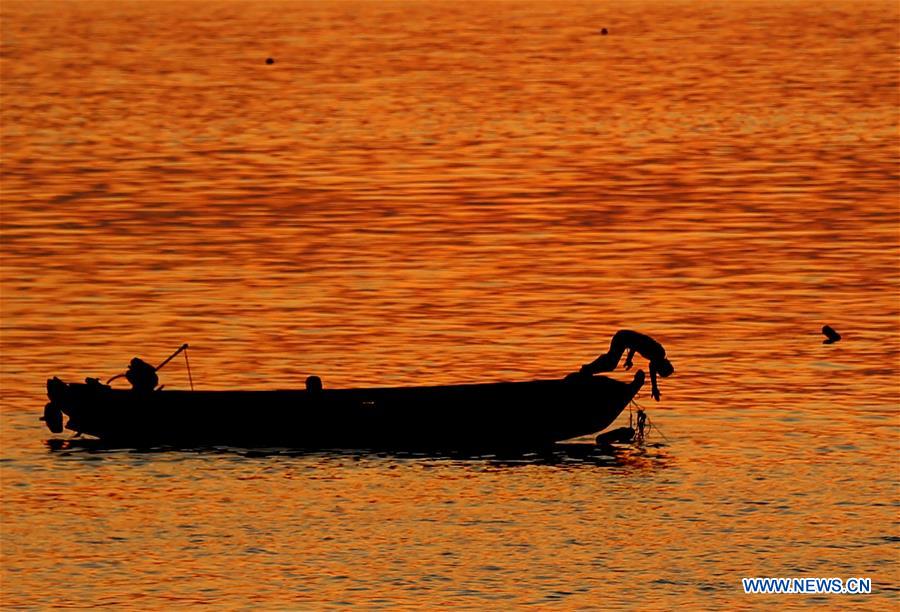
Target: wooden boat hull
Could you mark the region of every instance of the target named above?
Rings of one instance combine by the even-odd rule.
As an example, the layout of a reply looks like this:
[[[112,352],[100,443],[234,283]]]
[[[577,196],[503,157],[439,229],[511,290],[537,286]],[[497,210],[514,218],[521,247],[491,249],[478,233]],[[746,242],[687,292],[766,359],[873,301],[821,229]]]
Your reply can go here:
[[[164,445],[182,446],[215,445],[314,448],[467,449],[478,448],[531,448],[597,432],[611,425],[644,383],[641,371],[630,384],[601,376],[577,376],[562,380],[422,387],[297,391],[157,391],[147,394],[111,388],[97,383],[65,383],[56,378],[48,381],[47,426],[61,428],[61,420],[54,422],[53,415],[61,412],[68,417],[67,429],[97,437],[106,442],[131,446]]]

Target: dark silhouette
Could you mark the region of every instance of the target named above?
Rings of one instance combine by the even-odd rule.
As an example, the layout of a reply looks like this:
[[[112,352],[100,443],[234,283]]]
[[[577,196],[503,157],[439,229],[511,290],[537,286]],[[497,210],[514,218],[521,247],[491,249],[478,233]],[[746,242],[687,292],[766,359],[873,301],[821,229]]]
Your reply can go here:
[[[308,377],[305,382],[306,390],[311,393],[321,392],[323,388],[322,380],[317,376],[313,375]]]
[[[305,389],[261,391],[156,391],[145,393],[93,384],[67,383],[55,378],[47,382],[49,402],[45,418],[48,427],[59,430],[60,413],[69,418],[64,428],[99,438],[107,443],[143,446],[216,444],[249,447],[339,448],[370,448],[444,450],[523,448],[547,448],[558,442],[604,430],[621,415],[644,383],[644,372],[638,371],[630,383],[601,376],[579,376],[576,382],[553,380],[391,388],[323,389],[319,377],[310,376]]]
[[[637,411],[637,424],[638,428],[637,432],[638,439],[642,441],[644,439],[647,422],[647,418],[646,413],[643,409],[639,408]]]
[[[607,28],[602,28],[600,32],[601,35],[607,35],[608,33],[608,32]]]
[[[635,438],[635,430],[631,427],[620,427],[597,435],[594,442],[599,445],[608,445],[615,442],[622,443],[629,443]]]
[[[275,63],[275,60],[272,58],[270,57],[266,59],[265,62],[267,65],[271,65]]]
[[[592,362],[581,367],[580,374],[586,375],[615,370],[622,355],[627,348],[628,352],[624,365],[625,370],[631,370],[633,356],[636,351],[650,362],[651,390],[652,397],[657,401],[661,400],[657,380],[657,374],[664,378],[671,376],[674,372],[674,368],[671,363],[666,357],[666,352],[662,345],[649,336],[630,330],[620,330],[612,338],[608,352],[600,356]]]
[[[131,383],[134,391],[140,393],[151,393],[160,381],[156,372],[157,368],[136,357],[131,360],[124,377]]]
[[[181,346],[158,366],[154,367],[137,357],[132,359],[126,372],[112,376],[106,381],[105,385],[101,385],[99,379],[86,378],[86,383],[90,386],[107,386],[113,381],[124,376],[132,385],[133,391],[144,393],[162,389],[162,387],[156,388],[159,380],[156,372],[160,370],[175,357],[186,350],[190,346],[186,343]],[[193,385],[189,362],[187,360],[187,354],[185,351],[185,358],[192,391]]]
[[[823,344],[832,344],[841,340],[841,336],[838,332],[828,325],[824,325],[822,329],[822,333],[827,337],[823,342]]]
[[[45,406],[43,416],[39,419],[45,422],[50,431],[57,434],[63,432],[63,414],[59,407],[52,402],[48,402]]]

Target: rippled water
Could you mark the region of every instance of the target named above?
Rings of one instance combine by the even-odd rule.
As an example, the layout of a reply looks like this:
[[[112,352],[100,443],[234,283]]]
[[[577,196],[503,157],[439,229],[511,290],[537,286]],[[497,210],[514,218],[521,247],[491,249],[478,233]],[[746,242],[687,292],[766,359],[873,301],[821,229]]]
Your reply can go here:
[[[898,417],[900,406],[900,213],[897,154],[897,4],[892,2],[488,2],[7,2],[0,4],[2,100],[2,360],[2,602],[4,607],[115,605],[146,610],[175,605],[309,609],[345,603],[373,607],[594,607],[895,606],[898,599]],[[291,388],[314,372],[330,387],[510,380],[561,376],[604,351],[614,330],[625,327],[650,332],[666,346],[678,373],[662,383],[663,401],[641,400],[664,435],[611,457],[585,447],[563,448],[549,457],[444,457],[226,449],[156,453],[47,448],[41,422],[45,377],[110,376],[137,354],[156,362],[188,340],[195,382],[203,388]],[[875,593],[868,596],[745,597],[739,582],[743,576],[871,576]],[[162,372],[167,388],[187,387],[184,365],[175,361]],[[821,345],[824,322],[845,335],[838,345]]]

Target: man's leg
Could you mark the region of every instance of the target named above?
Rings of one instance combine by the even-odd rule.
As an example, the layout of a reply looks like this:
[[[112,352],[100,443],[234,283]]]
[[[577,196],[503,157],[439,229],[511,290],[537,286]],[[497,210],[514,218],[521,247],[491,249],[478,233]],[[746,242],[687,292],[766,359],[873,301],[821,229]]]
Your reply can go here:
[[[622,331],[618,331],[612,338],[608,352],[600,356],[592,362],[582,366],[581,372],[587,374],[594,374],[599,372],[614,371],[626,348]]]

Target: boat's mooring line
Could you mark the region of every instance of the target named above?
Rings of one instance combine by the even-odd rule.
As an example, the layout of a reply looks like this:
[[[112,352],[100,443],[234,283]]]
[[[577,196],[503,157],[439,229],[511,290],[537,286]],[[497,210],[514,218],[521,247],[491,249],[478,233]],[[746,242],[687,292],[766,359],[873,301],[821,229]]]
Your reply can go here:
[[[651,428],[654,428],[663,438],[666,442],[670,442],[669,440],[664,434],[659,427],[660,426],[655,425],[648,417],[648,422]],[[649,430],[648,428],[648,432],[649,434]]]
[[[641,405],[633,398],[629,403],[629,427],[634,429],[633,412],[631,407],[636,406],[638,410],[638,422],[637,437],[640,441],[649,436],[650,431],[654,429],[659,433],[666,442],[670,442],[659,427],[653,423]],[[645,421],[646,423],[646,433],[645,430]]]

